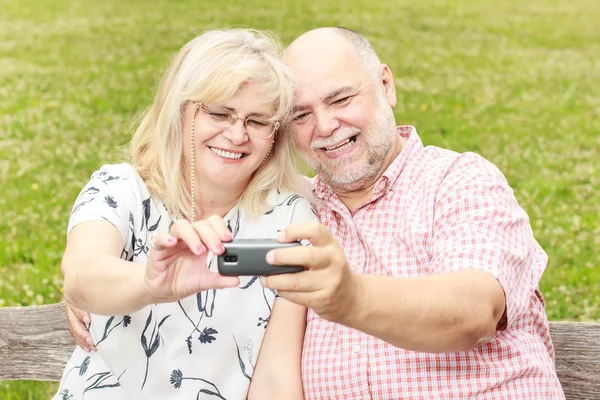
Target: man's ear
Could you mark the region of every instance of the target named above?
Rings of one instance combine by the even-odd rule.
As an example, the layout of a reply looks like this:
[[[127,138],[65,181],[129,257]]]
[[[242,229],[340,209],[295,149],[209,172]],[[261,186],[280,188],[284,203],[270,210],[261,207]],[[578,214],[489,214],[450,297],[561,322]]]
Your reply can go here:
[[[384,88],[386,97],[391,107],[395,107],[397,103],[395,84],[394,80],[393,75],[390,69],[386,64],[382,64],[380,68],[381,68],[381,82]]]

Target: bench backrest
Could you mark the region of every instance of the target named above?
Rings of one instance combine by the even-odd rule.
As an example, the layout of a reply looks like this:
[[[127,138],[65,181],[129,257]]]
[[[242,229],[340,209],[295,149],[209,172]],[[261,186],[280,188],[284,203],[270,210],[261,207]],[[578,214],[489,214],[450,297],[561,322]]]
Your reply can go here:
[[[73,351],[75,344],[67,328],[64,303],[50,305],[16,308],[0,308],[0,380],[37,380],[56,381],[60,380],[64,366]],[[551,335],[556,351],[556,370],[568,400],[600,400],[600,323],[562,322],[550,322]]]

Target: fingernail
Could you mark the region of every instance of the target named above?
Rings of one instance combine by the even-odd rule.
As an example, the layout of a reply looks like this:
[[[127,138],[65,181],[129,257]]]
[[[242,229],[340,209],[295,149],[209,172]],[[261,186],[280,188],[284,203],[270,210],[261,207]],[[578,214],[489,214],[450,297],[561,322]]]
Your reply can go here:
[[[83,350],[89,353],[90,351],[91,350],[87,347],[83,347]]]
[[[206,250],[206,248],[202,245],[198,245],[197,248],[198,255],[199,255],[203,254]]]
[[[266,255],[266,260],[269,264],[273,264],[275,260],[274,251],[269,251]]]
[[[173,243],[177,240],[173,237],[170,237],[166,240],[170,243]]]
[[[88,315],[85,315],[83,318],[83,322],[86,324],[90,324],[90,319]]]
[[[232,233],[228,231],[227,230],[224,234],[225,238],[228,239],[232,239],[233,237]]]
[[[283,231],[280,231],[277,235],[276,239],[279,241],[285,241],[286,236],[285,231],[286,230],[281,230]]]
[[[264,287],[266,287],[266,279],[263,277],[259,277],[261,285]]]
[[[92,339],[88,337],[87,339],[86,337],[86,342],[89,346],[93,347],[93,343]]]
[[[223,245],[220,242],[217,246],[216,244],[216,248],[217,248],[219,252],[223,252],[225,250]]]

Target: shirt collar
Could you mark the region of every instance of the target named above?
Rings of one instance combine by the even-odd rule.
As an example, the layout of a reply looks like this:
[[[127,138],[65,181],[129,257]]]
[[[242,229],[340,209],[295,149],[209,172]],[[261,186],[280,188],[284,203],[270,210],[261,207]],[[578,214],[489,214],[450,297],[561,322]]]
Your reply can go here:
[[[386,169],[382,175],[375,184],[372,199],[376,199],[389,191],[389,190],[396,182],[414,153],[423,148],[421,140],[417,133],[416,129],[412,126],[396,126],[396,132],[406,140],[405,145],[401,152],[395,159]],[[314,194],[321,200],[328,201],[334,193],[332,188],[318,175],[312,181]]]

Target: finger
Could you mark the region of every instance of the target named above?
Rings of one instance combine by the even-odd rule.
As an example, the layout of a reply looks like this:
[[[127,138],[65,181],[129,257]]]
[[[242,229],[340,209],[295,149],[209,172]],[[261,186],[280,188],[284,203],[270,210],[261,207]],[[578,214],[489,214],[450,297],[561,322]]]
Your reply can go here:
[[[218,215],[210,216],[206,221],[215,231],[218,234],[221,241],[230,241],[233,237],[232,233],[227,226],[224,220]]]
[[[198,221],[193,224],[193,228],[200,239],[205,246],[214,253],[218,255],[224,253],[224,248],[218,233],[213,227],[212,225],[206,221]]]
[[[295,247],[283,248],[269,251],[266,256],[266,261],[272,265],[301,265],[306,267],[311,270],[321,269],[326,267],[330,264],[332,257],[332,252],[336,251],[336,247],[294,246]]]
[[[229,276],[223,276],[218,273],[207,270],[207,274],[202,277],[202,283],[199,291],[207,290],[212,289],[219,289],[226,288],[237,287],[240,283],[239,277]]]
[[[196,255],[201,255],[206,251],[206,247],[202,243],[196,231],[190,222],[182,219],[174,222],[171,228],[169,233],[174,237],[179,240],[185,242],[192,253]]]
[[[177,238],[166,232],[162,232],[155,235],[152,243],[154,249],[158,251],[162,251],[168,248],[172,248],[176,246],[178,242]]]
[[[316,221],[305,221],[290,225],[278,235],[277,239],[282,242],[289,242],[306,239],[314,246],[326,246],[336,242],[333,237],[324,225]]]
[[[77,319],[85,324],[90,324],[91,321],[89,313],[85,311],[81,310],[70,303],[68,303],[68,308],[77,318]]]
[[[313,292],[321,289],[323,280],[319,271],[306,271],[302,272],[267,276],[260,277],[261,284],[265,287],[279,291],[292,292]]]
[[[87,342],[87,337],[91,340],[91,336],[85,325],[82,320],[78,318],[72,310],[67,302],[67,321],[70,332],[73,337],[78,345],[87,352],[90,352],[90,346]]]

